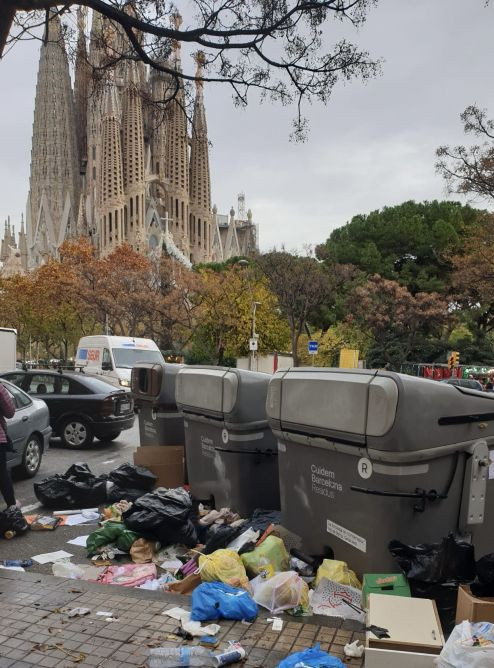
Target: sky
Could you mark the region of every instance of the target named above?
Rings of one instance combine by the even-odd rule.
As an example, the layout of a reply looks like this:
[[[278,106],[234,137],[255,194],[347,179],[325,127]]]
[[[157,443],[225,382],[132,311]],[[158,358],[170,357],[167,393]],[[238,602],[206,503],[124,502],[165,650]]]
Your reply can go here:
[[[212,199],[222,214],[237,206],[237,195],[242,191],[259,227],[261,250],[284,244],[287,249],[300,249],[323,242],[335,228],[343,225],[355,215],[406,201],[447,198],[444,182],[434,169],[436,147],[465,142],[459,114],[472,102],[494,113],[494,88],[492,78],[494,4],[486,7],[484,0],[380,0],[358,32],[347,23],[343,35],[369,51],[373,57],[383,59],[382,74],[364,84],[359,80],[337,85],[327,106],[315,104],[305,110],[311,125],[307,143],[290,143],[291,122],[295,110],[270,103],[259,104],[254,95],[247,110],[235,108],[228,88],[206,87],[205,96],[211,149]],[[0,63],[0,224],[9,214],[16,227],[25,208],[29,182],[30,150],[39,43],[25,42],[17,45]]]

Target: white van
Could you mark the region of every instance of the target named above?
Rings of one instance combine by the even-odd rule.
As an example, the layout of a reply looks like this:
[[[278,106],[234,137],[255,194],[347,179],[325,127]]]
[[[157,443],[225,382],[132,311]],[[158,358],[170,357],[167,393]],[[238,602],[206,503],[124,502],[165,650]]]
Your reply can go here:
[[[103,376],[107,381],[121,388],[126,388],[130,387],[131,370],[137,362],[150,362],[163,363],[164,359],[155,342],[149,339],[143,338],[97,335],[80,338],[78,346],[75,364],[77,368],[81,368],[89,375]]]

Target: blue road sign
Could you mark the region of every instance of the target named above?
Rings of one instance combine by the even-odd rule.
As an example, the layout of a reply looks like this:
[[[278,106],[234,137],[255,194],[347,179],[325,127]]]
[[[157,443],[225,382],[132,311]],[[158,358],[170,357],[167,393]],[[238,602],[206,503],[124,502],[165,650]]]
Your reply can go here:
[[[318,350],[318,342],[314,340],[309,340],[308,343],[308,350],[309,354],[317,354]]]

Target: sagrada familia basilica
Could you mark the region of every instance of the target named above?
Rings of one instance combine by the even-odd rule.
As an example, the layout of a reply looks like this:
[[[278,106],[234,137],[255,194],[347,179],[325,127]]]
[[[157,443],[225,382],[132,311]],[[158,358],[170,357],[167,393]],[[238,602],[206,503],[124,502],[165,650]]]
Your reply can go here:
[[[185,111],[185,91],[181,84],[174,98],[170,93],[175,87],[175,78],[155,70],[150,71],[140,62],[123,58],[109,69],[105,67],[103,81],[95,79],[91,72],[103,63],[109,45],[113,39],[121,54],[124,49],[119,30],[94,11],[87,48],[85,9],[79,9],[77,46],[73,88],[61,24],[57,15],[52,16],[40,52],[33,125],[30,180],[25,223],[22,219],[17,242],[9,220],[6,224],[0,255],[5,274],[31,269],[56,256],[63,240],[84,236],[89,237],[98,255],[105,256],[121,243],[128,242],[136,251],[148,254],[166,252],[187,266],[197,263],[224,260],[237,255],[251,255],[257,248],[257,229],[250,210],[246,212],[244,195],[239,195],[237,212],[232,208],[229,215],[221,215],[211,204],[211,186],[208,138],[203,83],[197,80],[191,124]],[[181,71],[181,46],[177,42],[165,64]],[[202,72],[201,53],[196,58],[198,77]]]

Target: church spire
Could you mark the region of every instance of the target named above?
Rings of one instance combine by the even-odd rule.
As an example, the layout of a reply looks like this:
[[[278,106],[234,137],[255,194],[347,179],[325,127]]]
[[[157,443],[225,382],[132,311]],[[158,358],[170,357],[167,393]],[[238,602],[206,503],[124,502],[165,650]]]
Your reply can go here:
[[[123,236],[124,218],[124,193],[120,128],[117,93],[114,82],[110,80],[107,85],[104,95],[103,115],[101,125],[101,167],[99,180],[101,231],[100,248],[102,255],[105,255],[124,240]]]
[[[212,217],[211,212],[211,195],[208,140],[206,118],[203,95],[203,81],[204,55],[201,51],[196,56],[196,95],[191,136],[190,173],[190,227],[189,234],[195,262],[207,262],[210,258]]]
[[[75,67],[74,96],[75,106],[79,167],[83,167],[83,163],[87,158],[87,117],[88,91],[90,75],[86,42],[86,26],[87,8],[83,7],[79,7],[77,11],[77,18],[78,34]]]
[[[30,236],[35,245],[42,239],[54,253],[75,221],[78,199],[79,172],[77,164],[77,154],[73,99],[67,55],[65,49],[60,20],[56,13],[51,12],[45,37],[41,48],[35,102],[31,159],[30,191],[28,211],[28,225],[31,229]],[[34,252],[39,257],[40,252]]]
[[[166,170],[168,185],[167,209],[172,220],[171,230],[175,243],[184,254],[189,258],[189,167],[188,144],[188,126],[186,114],[184,110],[185,102],[185,94],[182,80],[179,80],[176,95],[169,103],[169,117],[167,147],[167,166]],[[174,66],[177,71],[181,70],[180,55],[180,44],[175,42],[173,46],[174,56]],[[182,22],[181,16],[177,14],[174,18],[175,29],[179,29]],[[171,92],[175,92],[175,80]]]
[[[145,239],[145,204],[146,192],[144,166],[144,135],[142,105],[138,67],[135,61],[131,60],[127,62],[126,83],[123,96],[123,151],[124,185],[126,197],[126,204],[124,216],[124,236],[136,250],[142,250],[142,245]]]

